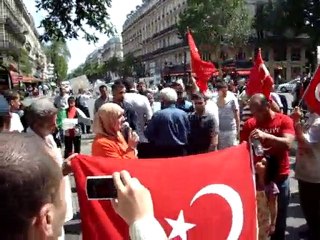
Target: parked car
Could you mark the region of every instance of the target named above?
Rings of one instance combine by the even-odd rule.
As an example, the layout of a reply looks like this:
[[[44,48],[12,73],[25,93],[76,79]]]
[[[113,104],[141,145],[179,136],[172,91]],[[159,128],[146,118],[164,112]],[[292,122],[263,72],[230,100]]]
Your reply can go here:
[[[295,79],[293,80],[292,80],[286,83],[280,84],[278,87],[278,91],[283,93],[288,92],[292,92],[296,86],[297,84],[300,80],[301,79]]]

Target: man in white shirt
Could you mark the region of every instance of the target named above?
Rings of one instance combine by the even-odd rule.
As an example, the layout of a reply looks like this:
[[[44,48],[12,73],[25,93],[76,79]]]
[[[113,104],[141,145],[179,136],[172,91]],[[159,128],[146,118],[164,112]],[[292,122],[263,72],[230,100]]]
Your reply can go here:
[[[141,158],[147,158],[149,154],[148,153],[150,147],[148,143],[148,141],[144,134],[145,127],[150,119],[152,118],[153,112],[149,101],[147,97],[143,95],[137,93],[134,82],[130,80],[124,80],[123,83],[124,84],[126,88],[126,92],[124,101],[128,103],[132,106],[132,109],[136,112],[137,118],[137,127],[136,131],[139,137],[140,141],[138,145],[138,157]]]
[[[88,106],[88,102],[90,98],[91,100],[91,96],[84,91],[84,89],[80,88],[79,91],[79,93],[76,99],[76,107],[80,109],[85,115],[86,117],[90,118],[90,114]],[[90,125],[85,126],[83,123],[80,123],[81,127],[82,133],[86,133],[89,134],[90,132]]]
[[[67,94],[67,90],[65,88],[61,87],[60,88],[60,93],[54,100],[54,104],[56,108],[61,109],[67,109],[68,107],[68,101],[69,95]]]
[[[28,131],[31,135],[35,136],[39,141],[43,143],[43,146],[51,152],[54,156],[55,160],[64,172],[65,165],[63,165],[64,161],[62,156],[61,151],[57,146],[52,135],[56,128],[57,109],[49,99],[45,98],[41,98],[31,104],[28,110],[28,121],[30,128]],[[63,180],[65,186],[64,190],[65,192],[64,194],[66,202],[66,208],[67,208],[65,221],[69,221],[73,218],[72,197],[70,179],[66,175]],[[62,231],[62,236],[58,239],[63,240],[64,238],[64,231]],[[74,157],[74,155],[65,160],[68,161]],[[67,175],[67,173],[63,174]]]
[[[23,132],[24,128],[21,121],[20,117],[18,113],[20,110],[21,103],[20,99],[20,95],[19,93],[15,91],[10,90],[5,92],[4,96],[6,99],[10,107],[10,111],[11,119],[10,127],[9,131],[12,132]]]
[[[65,191],[64,179],[59,166],[54,160],[51,152],[46,149],[35,135],[4,133],[0,135],[0,159],[1,179],[0,183],[1,195],[1,209],[6,211],[1,210],[0,227],[1,239],[5,239],[16,240],[20,239],[29,240],[44,240],[57,239],[61,234],[66,214]],[[114,173],[115,185],[118,191],[118,202],[114,201],[113,205],[117,213],[129,224],[130,236],[132,240],[167,240],[166,235],[158,221],[154,218],[152,201],[150,193],[145,187],[140,184],[138,180],[133,178],[126,172]],[[98,236],[102,238],[106,236]]]

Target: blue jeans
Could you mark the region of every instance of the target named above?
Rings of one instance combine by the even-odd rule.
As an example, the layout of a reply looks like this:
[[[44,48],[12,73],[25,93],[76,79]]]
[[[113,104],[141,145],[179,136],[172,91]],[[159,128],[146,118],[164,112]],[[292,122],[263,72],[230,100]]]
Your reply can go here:
[[[276,183],[279,190],[278,201],[278,211],[276,223],[275,233],[271,236],[271,240],[285,240],[286,222],[288,208],[290,200],[290,193],[289,178],[287,178],[287,179]]]

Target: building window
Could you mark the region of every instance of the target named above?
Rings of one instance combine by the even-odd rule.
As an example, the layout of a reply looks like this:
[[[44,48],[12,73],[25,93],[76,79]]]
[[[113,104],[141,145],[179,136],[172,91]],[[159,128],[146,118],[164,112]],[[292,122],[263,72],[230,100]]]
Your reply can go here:
[[[301,67],[292,67],[291,70],[291,78],[294,79],[301,75]]]
[[[262,56],[264,61],[269,61],[269,51],[266,49],[262,49]]]
[[[283,47],[275,47],[274,50],[274,61],[286,61],[287,59],[287,47],[285,46],[281,46]]]
[[[292,48],[291,51],[291,61],[300,61],[301,59],[301,49],[299,48]]]

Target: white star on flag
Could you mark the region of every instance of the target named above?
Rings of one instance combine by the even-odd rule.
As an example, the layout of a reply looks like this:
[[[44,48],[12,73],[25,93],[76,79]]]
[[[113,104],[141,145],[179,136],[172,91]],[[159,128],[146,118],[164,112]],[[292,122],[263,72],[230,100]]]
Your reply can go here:
[[[183,211],[182,209],[180,212],[177,220],[174,220],[166,218],[165,219],[172,228],[172,230],[170,234],[169,239],[172,239],[178,236],[181,237],[182,240],[187,240],[187,231],[188,231],[196,226],[195,224],[187,223],[185,221]]]

